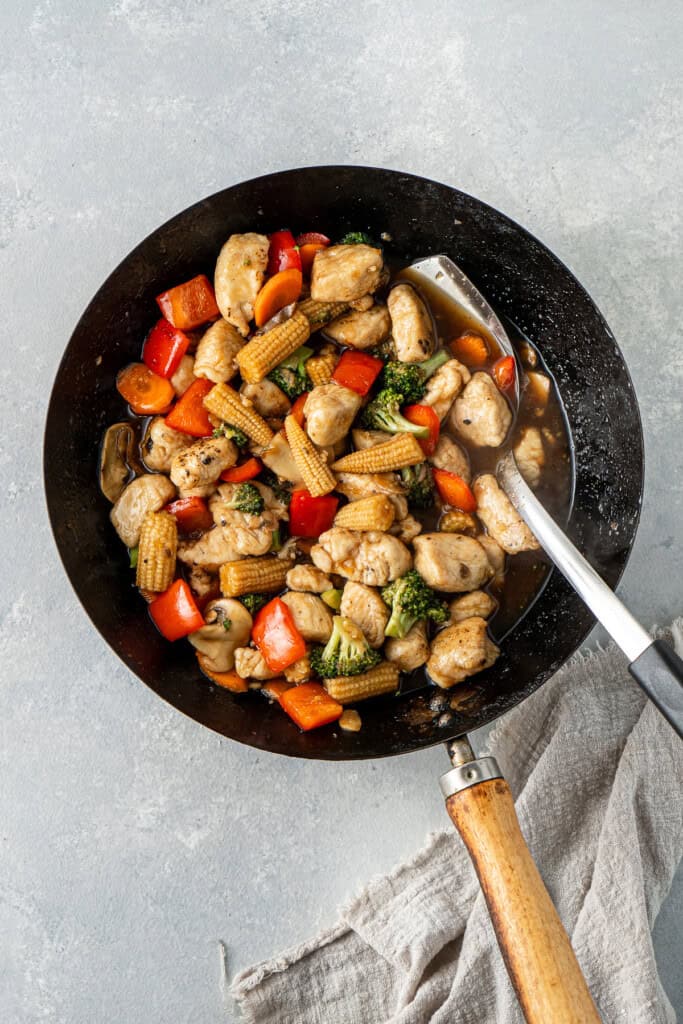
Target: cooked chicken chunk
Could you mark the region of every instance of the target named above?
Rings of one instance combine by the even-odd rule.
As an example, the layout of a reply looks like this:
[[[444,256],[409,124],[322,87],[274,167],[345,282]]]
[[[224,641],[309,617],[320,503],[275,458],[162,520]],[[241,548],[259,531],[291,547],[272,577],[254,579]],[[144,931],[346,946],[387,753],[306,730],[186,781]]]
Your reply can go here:
[[[422,404],[431,406],[441,421],[445,419],[454,401],[471,378],[470,370],[456,359],[452,359],[445,363],[428,379],[424,396],[421,400]]]
[[[309,436],[314,443],[322,447],[335,444],[347,436],[351,425],[362,404],[362,397],[355,392],[333,382],[312,388],[306,400],[304,407],[304,414],[306,418],[306,429]]]
[[[505,572],[505,565],[506,555],[504,551],[494,539],[486,534],[481,534],[477,536],[477,540],[484,549],[490,564],[494,572],[492,579],[497,581],[502,578]]]
[[[353,301],[375,291],[379,284],[383,265],[382,255],[381,251],[364,244],[331,246],[316,253],[312,267],[311,282],[311,298],[317,301],[330,302]]]
[[[310,659],[308,655],[305,655],[286,668],[283,673],[286,680],[297,685],[307,681],[311,678],[312,674]]]
[[[337,491],[343,494],[351,501],[375,494],[386,494],[395,506],[397,519],[404,519],[408,513],[408,504],[402,487],[397,477],[392,473],[367,474],[345,473],[338,473],[337,478]]]
[[[495,477],[490,474],[484,474],[475,480],[473,488],[478,505],[477,512],[479,518],[486,528],[489,534],[507,554],[515,554],[522,551],[539,549],[539,544],[506,495],[499,486]]]
[[[235,650],[249,642],[252,625],[252,617],[245,607],[238,600],[221,598],[207,604],[204,614],[206,625],[188,636],[190,643],[205,656],[207,669],[218,672],[232,671],[235,663]]]
[[[356,428],[352,430],[352,437],[353,445],[356,450],[365,450],[387,442],[387,436],[386,432],[378,430],[369,430]]]
[[[387,302],[391,318],[392,332],[397,357],[400,361],[410,363],[421,362],[430,356],[434,348],[435,341],[432,320],[425,304],[414,288],[408,284],[403,283],[396,286],[390,291]]]
[[[177,454],[172,460],[170,476],[172,481],[180,488],[191,489],[212,484],[225,469],[235,465],[238,455],[238,450],[234,443],[224,436],[203,438]]]
[[[474,445],[481,447],[499,447],[505,439],[512,420],[511,412],[507,402],[490,376],[483,372],[477,372],[472,377],[462,393],[456,400],[448,420],[449,426],[461,436]]]
[[[279,477],[297,485],[301,485],[303,481],[299,470],[295,463],[284,433],[280,431],[274,435],[268,447],[259,456],[265,465]]]
[[[432,643],[431,654],[427,663],[427,672],[435,683],[443,688],[448,688],[489,667],[494,663],[500,653],[499,648],[488,638],[486,619],[475,616],[446,628],[437,634]]]
[[[371,308],[374,303],[374,299],[372,295],[367,294],[357,299],[353,300],[349,302],[351,309],[358,312],[364,312]]]
[[[287,574],[286,585],[292,591],[322,593],[334,588],[332,582],[328,576],[315,566],[304,564],[295,565]]]
[[[244,340],[235,327],[224,319],[220,319],[210,326],[200,340],[195,354],[194,371],[194,376],[205,378],[217,383],[228,382],[237,372],[236,355],[244,345]]]
[[[270,669],[258,649],[244,646],[236,649],[234,653],[235,670],[241,678],[263,681],[272,679],[281,674]]]
[[[413,515],[409,514],[403,518],[394,522],[390,529],[391,534],[397,537],[405,543],[409,543],[417,536],[421,533],[422,525]]]
[[[147,429],[141,447],[142,456],[146,465],[150,470],[166,473],[170,472],[173,457],[179,452],[190,446],[194,439],[190,436],[168,427],[163,416],[157,416],[152,419]]]
[[[176,495],[176,489],[167,476],[157,474],[145,474],[138,477],[126,486],[122,493],[111,509],[110,519],[120,538],[129,549],[138,545],[142,523],[147,513],[158,511]]]
[[[430,647],[427,638],[426,629],[424,621],[417,621],[403,638],[388,638],[385,647],[385,655],[387,660],[394,663],[401,671],[408,672],[415,670],[426,662],[430,653]]]
[[[191,355],[185,354],[182,358],[177,369],[171,378],[171,383],[177,396],[180,397],[189,387],[195,381],[194,370],[194,359]]]
[[[296,628],[306,641],[325,644],[330,637],[333,625],[331,612],[327,605],[315,594],[292,591],[283,595],[282,600],[290,609]]]
[[[242,395],[247,398],[258,414],[265,418],[278,417],[283,417],[287,415],[291,407],[291,402],[282,390],[271,381],[266,378],[258,383],[252,384],[243,384],[240,390]]]
[[[468,592],[479,588],[492,577],[493,571],[484,550],[477,540],[459,534],[441,533],[427,533],[416,537],[413,543],[415,555],[415,568],[425,580],[428,585],[438,590],[457,593]]]
[[[450,624],[455,624],[476,615],[487,620],[496,608],[496,601],[485,591],[477,590],[454,599],[449,604]]]
[[[461,511],[456,509],[450,509],[442,515],[439,521],[439,530],[443,532],[467,534],[476,537],[480,530],[480,525],[473,515]]]
[[[471,475],[469,459],[465,451],[454,441],[448,435],[442,434],[439,438],[436,448],[430,460],[435,467],[455,473],[469,484]]]
[[[254,314],[254,302],[263,282],[268,260],[269,242],[267,236],[255,233],[233,234],[222,247],[216,264],[214,284],[217,304],[225,320],[234,325],[244,338],[249,334],[249,324]]]
[[[279,517],[275,512],[264,509],[259,515],[251,515],[230,508],[229,504],[236,485],[222,485],[208,503],[216,526],[222,529],[229,546],[238,552],[238,556],[256,556],[265,554],[272,548],[273,534],[277,530]]]
[[[311,557],[315,565],[326,573],[337,573],[345,578],[371,586],[383,586],[407,572],[412,563],[410,553],[403,543],[389,534],[372,531],[361,533],[340,528],[333,528],[319,536],[319,543],[312,548]]]
[[[353,621],[362,631],[371,647],[379,649],[384,641],[384,632],[389,619],[389,609],[377,591],[370,587],[360,583],[349,581],[344,586],[339,614]]]
[[[386,306],[377,304],[372,306],[366,311],[355,311],[338,318],[325,327],[325,333],[331,337],[340,344],[357,349],[367,349],[379,344],[387,338],[391,329],[391,320]]]
[[[223,563],[241,558],[243,554],[235,549],[234,542],[235,538],[226,530],[217,526],[205,533],[197,540],[193,542],[181,541],[178,546],[178,559],[188,565],[202,568],[215,574]]]
[[[213,593],[215,595],[219,592],[218,587],[218,579],[216,575],[199,566],[192,566],[189,570],[187,576],[189,585],[194,593],[200,598],[204,598]]]
[[[535,488],[539,485],[545,461],[545,453],[541,431],[536,426],[527,426],[522,429],[519,439],[512,449],[520,472],[530,487]]]

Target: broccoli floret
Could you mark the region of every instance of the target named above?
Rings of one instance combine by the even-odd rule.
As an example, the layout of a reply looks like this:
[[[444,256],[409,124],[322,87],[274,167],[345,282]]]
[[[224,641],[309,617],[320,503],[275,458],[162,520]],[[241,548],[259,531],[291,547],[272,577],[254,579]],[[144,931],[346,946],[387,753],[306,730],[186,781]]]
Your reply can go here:
[[[418,403],[425,393],[427,379],[450,358],[447,352],[443,348],[428,360],[418,363],[407,363],[396,361],[387,362],[381,375],[380,380],[381,387],[388,388],[397,392],[401,395],[405,403]]]
[[[353,231],[345,234],[341,239],[339,244],[347,245],[354,244],[361,244],[374,245],[373,241],[367,232],[357,231]]]
[[[311,388],[311,382],[305,368],[305,363],[314,351],[308,346],[301,346],[267,375],[268,379],[281,389],[292,402],[302,393]]]
[[[426,439],[429,435],[429,427],[413,424],[400,414],[400,407],[403,402],[402,395],[393,389],[385,388],[379,392],[376,396],[365,408],[361,417],[361,425],[367,429],[380,430],[391,433],[405,432],[414,434],[418,438]]]
[[[277,501],[289,507],[291,500],[291,484],[285,481],[281,481],[279,477],[272,471],[265,466],[259,475],[260,481],[271,489]]]
[[[410,570],[405,575],[383,588],[381,595],[386,604],[391,607],[391,615],[385,631],[387,637],[403,638],[419,619],[429,619],[438,624],[445,622],[448,617],[448,607],[424,581],[416,570]]]
[[[213,430],[213,437],[224,436],[233,441],[237,447],[242,448],[246,446],[249,440],[246,434],[238,428],[228,423],[224,423],[219,427]]]
[[[313,648],[310,655],[311,667],[320,678],[331,678],[344,675],[354,675],[367,671],[381,660],[381,655],[370,647],[362,631],[350,619],[340,616],[334,616],[332,633],[325,647],[318,646]]]
[[[401,471],[401,478],[406,491],[406,495],[409,505],[419,509],[431,508],[435,501],[433,479],[429,465],[425,462],[414,466],[404,467]]]
[[[257,593],[248,593],[241,596],[239,600],[249,612],[253,616],[267,603],[269,599],[268,595]]]
[[[227,503],[227,507],[250,515],[258,515],[263,511],[264,505],[264,500],[261,494],[254,484],[250,483],[237,484],[231,500]]]

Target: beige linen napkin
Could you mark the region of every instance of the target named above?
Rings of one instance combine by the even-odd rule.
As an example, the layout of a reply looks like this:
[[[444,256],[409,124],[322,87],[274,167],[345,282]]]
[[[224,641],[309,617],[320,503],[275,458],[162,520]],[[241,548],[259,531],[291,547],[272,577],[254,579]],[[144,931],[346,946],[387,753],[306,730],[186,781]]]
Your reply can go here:
[[[490,734],[488,743],[513,791],[522,831],[569,934],[604,1024],[675,1024],[675,1016],[658,980],[650,933],[683,852],[683,743],[629,678],[622,654],[611,648],[586,656],[578,656],[529,699],[502,718]],[[476,877],[461,841],[452,830],[430,836],[422,852],[388,876],[374,880],[340,912],[338,924],[311,941],[240,973],[231,987],[247,1024],[520,1024],[523,1019],[504,967]],[[683,654],[683,618],[671,630],[677,650]]]

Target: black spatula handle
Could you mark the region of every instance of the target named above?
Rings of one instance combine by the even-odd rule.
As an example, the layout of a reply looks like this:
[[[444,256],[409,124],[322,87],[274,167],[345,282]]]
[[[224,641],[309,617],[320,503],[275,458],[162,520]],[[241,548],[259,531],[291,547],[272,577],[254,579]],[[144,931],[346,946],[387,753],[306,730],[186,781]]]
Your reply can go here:
[[[638,683],[679,735],[683,738],[683,661],[670,646],[663,641],[656,640],[635,660],[629,665],[629,670]]]

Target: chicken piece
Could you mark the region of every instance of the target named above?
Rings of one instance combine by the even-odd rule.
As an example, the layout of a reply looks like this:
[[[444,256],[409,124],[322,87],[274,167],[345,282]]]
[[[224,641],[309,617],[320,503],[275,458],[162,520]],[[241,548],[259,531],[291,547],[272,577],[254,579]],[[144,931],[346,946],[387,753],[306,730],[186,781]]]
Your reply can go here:
[[[235,490],[238,485],[228,484],[220,487],[216,493],[209,501],[209,509],[217,527],[223,530],[226,541],[232,549],[238,552],[238,556],[257,556],[266,554],[272,548],[273,536],[278,527],[278,516],[275,512],[264,509],[259,515],[252,515],[230,508],[229,503]]]
[[[240,392],[250,403],[259,415],[265,418],[282,417],[287,415],[291,407],[291,402],[282,390],[270,380],[266,378],[255,384],[243,384]]]
[[[235,357],[244,344],[244,340],[235,327],[224,319],[220,319],[211,325],[200,340],[195,354],[194,369],[195,377],[205,378],[216,383],[224,383],[232,379],[237,373],[237,366]]]
[[[249,642],[252,626],[252,617],[246,608],[238,600],[221,598],[207,603],[204,615],[206,625],[188,636],[190,643],[206,657],[206,668],[215,672],[227,672],[233,670],[235,662],[235,650]]]
[[[360,312],[364,312],[371,308],[374,303],[374,299],[372,295],[366,294],[358,299],[352,300],[349,304],[352,310]]]
[[[450,624],[454,624],[475,616],[487,619],[492,615],[497,606],[496,602],[486,591],[476,590],[452,600],[449,604]]]
[[[366,311],[355,311],[339,317],[325,327],[325,333],[341,345],[348,346],[357,349],[367,349],[379,344],[387,338],[391,329],[391,321],[386,305],[374,305]]]
[[[409,514],[402,519],[396,520],[391,527],[389,532],[405,543],[409,543],[422,532],[422,525],[413,515]]]
[[[216,488],[216,481],[201,485],[197,485],[192,487],[184,487],[180,486],[178,489],[178,497],[182,498],[199,497],[205,499],[210,497],[214,492]]]
[[[306,419],[306,430],[313,443],[322,447],[335,444],[346,437],[362,403],[362,397],[350,389],[331,382],[316,387],[309,393],[304,406],[304,415]]]
[[[360,583],[349,581],[344,586],[339,612],[340,615],[349,619],[361,629],[371,647],[379,649],[384,641],[384,633],[391,612],[377,591],[370,587]]]
[[[270,512],[274,513],[278,520],[287,521],[289,517],[288,504],[276,496],[272,488],[264,484],[257,480],[251,480],[250,482],[259,492],[264,500],[265,509]],[[237,485],[233,484],[221,484],[218,488],[219,493],[224,497],[229,494],[231,498]],[[230,488],[229,493],[227,488]]]
[[[449,427],[472,444],[481,447],[499,447],[505,439],[512,420],[510,407],[492,379],[488,374],[480,371],[474,374],[462,393],[456,400],[448,419]]]
[[[142,523],[147,513],[158,511],[176,495],[176,488],[166,476],[159,474],[143,474],[129,483],[111,509],[110,520],[123,543],[130,549],[138,545]]]
[[[323,593],[333,588],[333,583],[327,575],[313,565],[299,564],[290,569],[286,578],[286,585],[289,590],[302,592]]]
[[[185,354],[182,358],[178,367],[170,380],[176,394],[179,398],[186,391],[195,380],[194,371],[194,359],[191,355]]]
[[[295,462],[283,431],[274,435],[268,447],[264,451],[259,453],[259,457],[268,468],[279,477],[296,485],[303,485],[303,479]]]
[[[157,416],[152,419],[146,431],[141,447],[141,451],[145,464],[150,470],[158,472],[169,473],[174,456],[192,444],[194,439],[188,435],[175,430],[167,426],[163,416]]]
[[[243,557],[243,553],[236,550],[234,546],[234,537],[221,527],[216,526],[203,534],[198,540],[190,542],[181,541],[178,546],[177,558],[192,567],[199,567],[211,573],[217,573],[223,563],[236,560]]]
[[[441,688],[448,688],[489,667],[494,663],[500,652],[498,647],[488,637],[486,620],[478,616],[473,616],[440,631],[432,642],[431,654],[427,662],[427,671],[432,680]]]
[[[293,591],[284,594],[281,599],[290,609],[296,628],[306,641],[325,644],[330,637],[333,624],[331,610],[316,594]]]
[[[519,438],[513,448],[513,452],[520,472],[530,487],[535,489],[540,483],[543,468],[545,464],[545,453],[541,431],[536,426],[527,426],[522,429]]]
[[[494,539],[486,534],[480,534],[476,538],[485,551],[490,564],[494,573],[492,580],[497,582],[502,579],[505,573],[505,565],[506,555],[504,551]]]
[[[461,511],[456,509],[451,509],[444,513],[439,520],[438,527],[439,531],[444,532],[465,534],[476,537],[480,530],[480,525],[473,515]]]
[[[345,578],[371,586],[384,586],[411,569],[412,561],[410,553],[403,543],[391,535],[374,531],[360,533],[340,528],[332,528],[319,536],[319,543],[311,549],[311,558],[315,565],[326,573],[337,573]]]
[[[416,537],[413,543],[415,555],[415,568],[429,586],[441,591],[457,593],[468,592],[479,588],[492,577],[493,571],[483,548],[476,539],[459,534],[443,533],[427,533]]]
[[[387,638],[384,652],[387,660],[394,663],[402,672],[411,672],[425,664],[430,654],[430,647],[427,637],[425,622],[421,620],[414,624],[403,638]]]
[[[395,506],[397,520],[404,519],[408,514],[408,503],[401,485],[396,475],[392,473],[366,474],[338,473],[336,490],[344,495],[351,501],[375,494],[386,494]]]
[[[214,483],[224,470],[235,465],[238,457],[238,450],[232,441],[222,435],[217,437],[203,438],[174,456],[171,466],[170,479],[180,488],[186,489],[203,488]]]
[[[527,550],[537,550],[540,546],[526,524],[521,518],[493,475],[485,474],[476,478],[473,486],[474,494],[478,503],[477,514],[491,536],[506,553],[513,554]]]
[[[435,342],[434,333],[431,317],[422,299],[411,285],[403,283],[396,286],[390,291],[387,302],[391,320],[393,340],[398,360],[409,363],[421,362],[432,354]]]
[[[309,655],[305,655],[284,669],[283,675],[288,682],[298,685],[311,679],[312,673]]]
[[[446,434],[442,434],[439,438],[436,448],[430,459],[431,463],[437,468],[449,471],[461,477],[465,482],[469,484],[471,477],[470,465],[468,456],[464,450]]]
[[[328,302],[351,302],[375,291],[379,285],[383,264],[382,254],[380,250],[364,244],[331,246],[316,253],[312,267],[311,280],[311,298],[317,301]]]
[[[387,442],[387,432],[377,430],[368,430],[356,428],[351,431],[353,445],[356,450],[365,450]]]
[[[258,649],[245,646],[235,648],[234,657],[234,665],[238,675],[242,678],[264,681],[276,678],[280,673],[270,669]]]
[[[205,598],[212,594],[217,596],[219,592],[219,588],[218,579],[216,575],[199,566],[192,566],[189,570],[187,576],[188,582],[194,594],[200,598]]]
[[[263,282],[268,260],[269,240],[267,236],[255,233],[232,234],[220,251],[215,269],[214,285],[217,304],[225,320],[234,325],[242,336],[246,337],[249,332],[249,323],[254,317],[254,302]]]
[[[424,396],[421,400],[421,404],[431,406],[441,421],[445,419],[454,402],[471,378],[470,370],[456,359],[452,359],[445,363],[428,379]]]

